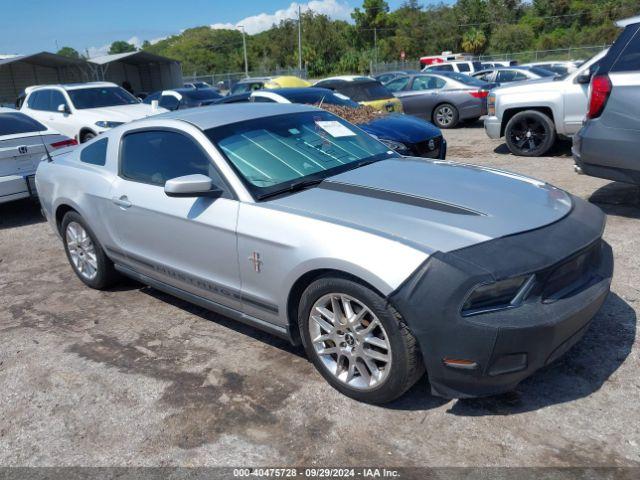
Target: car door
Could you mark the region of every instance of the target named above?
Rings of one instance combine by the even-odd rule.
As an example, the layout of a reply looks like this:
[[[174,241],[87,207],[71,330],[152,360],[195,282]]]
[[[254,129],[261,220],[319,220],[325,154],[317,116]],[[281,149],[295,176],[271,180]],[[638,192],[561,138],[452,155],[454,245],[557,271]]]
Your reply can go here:
[[[123,134],[120,145],[118,175],[112,186],[110,219],[111,226],[116,235],[120,251],[116,253],[133,269],[156,280],[225,306],[240,310],[240,283],[236,239],[236,227],[239,203],[198,141],[186,133],[170,129],[142,129]],[[224,192],[220,197],[177,198],[167,196],[164,191],[164,183],[171,178],[193,174],[205,174]]]
[[[62,92],[52,88],[49,92],[49,99],[47,111],[47,123],[50,127],[71,138],[76,137],[77,131],[73,125],[71,117],[72,115],[69,103]],[[60,105],[63,105],[64,111],[58,111]]]
[[[411,83],[402,98],[405,113],[419,117],[427,120],[431,119],[433,109],[438,103],[440,90],[445,87],[446,83],[441,77],[426,74],[414,77]]]
[[[585,64],[577,71],[562,81],[562,90],[564,113],[564,131],[560,132],[566,135],[574,135],[581,127],[587,111],[588,103],[589,83],[578,83],[578,78],[582,73],[590,71],[593,72],[597,69],[597,65],[603,54],[601,53]]]
[[[27,98],[21,110],[30,116],[48,126],[48,114],[50,95],[50,89],[45,89],[43,90],[37,90],[31,93]]]

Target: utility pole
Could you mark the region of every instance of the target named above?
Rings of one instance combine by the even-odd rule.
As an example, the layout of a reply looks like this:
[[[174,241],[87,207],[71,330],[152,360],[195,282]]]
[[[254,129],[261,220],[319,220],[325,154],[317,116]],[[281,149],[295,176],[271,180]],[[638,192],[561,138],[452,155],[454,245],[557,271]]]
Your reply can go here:
[[[374,66],[377,67],[377,59],[378,55],[377,48],[377,29],[375,26],[374,28]],[[371,74],[375,73],[372,70]]]
[[[248,61],[246,43],[245,33],[245,29],[243,25],[238,25],[238,26],[242,31],[243,47],[244,55],[245,75],[248,79],[249,76],[248,69]]]
[[[300,76],[302,69],[302,40],[301,17],[301,7],[299,3],[298,6],[298,52],[299,60],[298,64],[299,74]]]

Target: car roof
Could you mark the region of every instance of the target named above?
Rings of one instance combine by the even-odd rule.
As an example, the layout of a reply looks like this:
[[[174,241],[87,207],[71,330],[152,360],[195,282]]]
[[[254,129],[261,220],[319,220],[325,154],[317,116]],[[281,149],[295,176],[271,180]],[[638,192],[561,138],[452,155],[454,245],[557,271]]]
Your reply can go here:
[[[373,77],[361,75],[344,75],[340,76],[336,76],[325,78],[317,82],[318,83],[328,81],[340,81],[349,82],[366,81],[375,80]]]
[[[117,87],[116,83],[108,82],[85,82],[83,83],[55,84],[49,84],[30,86],[25,89],[25,94],[31,93],[32,91],[47,88],[60,88],[66,90],[75,90],[87,88],[112,87]]]
[[[238,81],[237,84],[245,83],[266,82],[272,80],[273,77],[247,77],[249,78],[244,78]]]
[[[639,16],[631,17],[626,19],[622,19],[618,21],[614,22],[618,27],[623,28],[630,25],[638,23],[640,23],[640,14]]]
[[[284,95],[290,95],[310,93],[325,94],[331,94],[335,93],[332,90],[320,87],[291,87],[287,88],[280,88],[265,90],[258,90],[250,93],[254,94],[258,94],[262,92],[268,93],[272,93]]]
[[[279,115],[315,111],[319,109],[310,106],[299,104],[255,103],[232,103],[182,110],[177,110],[147,118],[148,122],[154,119],[171,119],[184,121],[194,125],[202,130],[206,130],[248,120],[263,118]]]

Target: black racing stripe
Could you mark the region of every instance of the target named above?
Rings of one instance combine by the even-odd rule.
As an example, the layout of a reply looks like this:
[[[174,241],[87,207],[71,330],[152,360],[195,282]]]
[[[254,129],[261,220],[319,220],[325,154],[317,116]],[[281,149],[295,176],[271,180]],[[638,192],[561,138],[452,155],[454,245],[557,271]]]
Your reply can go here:
[[[329,181],[325,181],[318,185],[318,188],[345,193],[373,198],[425,208],[454,214],[478,216],[485,216],[482,212],[435,200],[418,196],[365,186]]]
[[[280,311],[277,305],[268,303],[254,297],[246,295],[239,290],[226,287],[222,285],[203,278],[191,275],[184,272],[167,267],[163,265],[151,263],[135,255],[124,253],[109,247],[104,248],[110,253],[140,264],[160,274],[174,278],[178,280],[196,287],[202,290],[214,293],[241,301],[252,305],[263,310],[276,314]]]

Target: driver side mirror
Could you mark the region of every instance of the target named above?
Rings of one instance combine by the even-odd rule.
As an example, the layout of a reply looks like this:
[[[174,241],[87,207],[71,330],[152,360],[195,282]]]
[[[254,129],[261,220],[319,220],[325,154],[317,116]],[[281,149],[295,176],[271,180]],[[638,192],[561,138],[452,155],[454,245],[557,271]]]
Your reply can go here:
[[[580,73],[576,78],[576,83],[581,84],[589,84],[591,80],[591,69],[586,69],[586,70]]]
[[[57,111],[61,113],[68,114],[72,113],[71,112],[67,104],[59,104],[57,108]]]
[[[208,176],[200,174],[194,174],[174,178],[166,181],[164,188],[165,194],[170,197],[206,197],[219,198],[224,192],[216,187]]]

